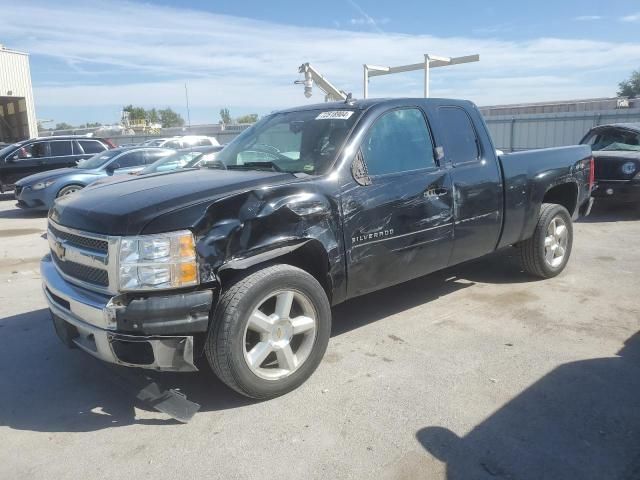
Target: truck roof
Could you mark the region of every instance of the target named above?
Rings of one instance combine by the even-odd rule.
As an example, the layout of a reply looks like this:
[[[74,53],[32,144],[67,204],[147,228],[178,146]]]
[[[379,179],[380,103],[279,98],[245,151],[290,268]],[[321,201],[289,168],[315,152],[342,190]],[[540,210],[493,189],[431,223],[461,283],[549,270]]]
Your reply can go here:
[[[433,103],[439,104],[446,103],[453,105],[473,106],[473,103],[467,100],[439,98],[416,98],[408,97],[404,98],[382,98],[354,99],[348,102],[347,101],[329,102],[305,105],[279,110],[273,113],[286,113],[296,111],[319,110],[336,109],[334,110],[347,109],[365,110],[373,106],[389,103],[390,104],[406,102]]]

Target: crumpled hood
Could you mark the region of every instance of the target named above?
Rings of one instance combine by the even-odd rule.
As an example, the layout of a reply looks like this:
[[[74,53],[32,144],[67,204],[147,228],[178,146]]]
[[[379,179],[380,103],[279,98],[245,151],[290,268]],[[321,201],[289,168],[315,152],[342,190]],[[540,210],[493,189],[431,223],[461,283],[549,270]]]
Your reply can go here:
[[[190,169],[136,177],[85,189],[76,194],[58,199],[50,211],[50,216],[55,222],[68,227],[91,232],[109,235],[134,235],[143,233],[144,226],[162,215],[192,206],[209,202],[235,192],[263,186],[298,180],[292,174],[260,171],[234,171],[207,169]],[[176,225],[174,220],[166,231],[192,227],[193,217],[186,214],[180,225]],[[204,209],[197,208],[199,214],[204,213]]]
[[[42,172],[28,176],[16,182],[16,185],[24,187],[25,186],[30,186],[41,181],[60,178],[60,177],[71,174],[94,174],[98,175],[101,173],[94,170],[74,168],[61,168]]]

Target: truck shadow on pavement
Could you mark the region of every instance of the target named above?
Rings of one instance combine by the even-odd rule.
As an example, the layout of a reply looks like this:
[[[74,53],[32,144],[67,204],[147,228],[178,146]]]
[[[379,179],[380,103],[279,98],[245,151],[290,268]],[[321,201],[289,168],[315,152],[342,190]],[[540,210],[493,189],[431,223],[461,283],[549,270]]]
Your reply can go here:
[[[217,379],[208,369],[192,374],[159,373],[106,365],[78,350],[69,350],[62,345],[55,334],[48,311],[43,309],[0,319],[0,393],[0,424],[16,429],[50,432],[83,432],[134,424],[175,425],[175,420],[159,418],[136,418],[136,408],[153,411],[152,405],[137,401],[136,396],[142,388],[154,381],[163,388],[177,390],[201,406],[200,411],[215,411],[246,406],[255,402],[234,392]],[[499,283],[532,281],[514,263],[512,252],[505,251],[484,259],[462,265],[349,301],[335,308],[332,336],[336,336],[473,285],[477,282]]]
[[[498,478],[523,480],[530,479],[632,480],[640,478],[640,331],[627,340],[617,357],[588,359],[565,364],[553,370],[502,407],[462,438],[446,428],[431,426],[418,431],[415,438],[433,456],[446,463],[447,480]]]
[[[161,384],[184,392],[190,400],[202,405],[204,411],[236,408],[252,403],[231,391],[212,374],[207,373],[148,375],[138,370],[108,366],[78,350],[70,350],[63,346],[55,335],[48,311],[43,309],[0,320],[0,420],[0,424],[14,429],[47,432],[84,432],[134,424],[169,425],[178,423],[156,412],[149,418],[137,418],[135,407],[147,411],[154,411],[151,405],[136,400],[137,388],[156,375]]]
[[[487,256],[391,287],[353,299],[334,307],[333,314],[332,336],[340,335],[395,314],[435,300],[460,290],[471,287],[477,283],[502,284],[510,284],[535,282],[540,280],[524,272],[520,267],[514,248],[509,248]]]

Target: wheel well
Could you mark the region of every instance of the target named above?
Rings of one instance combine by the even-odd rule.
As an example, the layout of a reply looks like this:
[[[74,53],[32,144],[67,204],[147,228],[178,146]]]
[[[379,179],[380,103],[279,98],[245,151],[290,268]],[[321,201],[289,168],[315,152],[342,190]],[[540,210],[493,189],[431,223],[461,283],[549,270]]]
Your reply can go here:
[[[85,186],[85,185],[78,183],[72,183],[65,185],[59,189],[56,195],[56,197],[59,196],[60,192],[65,189],[69,187],[76,186],[81,188],[79,189],[83,189]]]
[[[311,240],[300,247],[284,255],[252,266],[249,270],[253,271],[275,264],[287,264],[301,269],[307,272],[317,280],[323,288],[330,302],[332,299],[332,284],[329,275],[329,262],[327,253],[323,246],[316,240]],[[239,276],[245,274],[249,269],[245,270],[237,269],[226,269],[219,273],[220,279],[223,286],[232,282]]]
[[[577,205],[577,200],[578,192],[576,184],[572,183],[567,183],[558,185],[551,188],[546,192],[543,199],[543,203],[550,203],[562,205],[566,208],[572,217],[574,213]]]

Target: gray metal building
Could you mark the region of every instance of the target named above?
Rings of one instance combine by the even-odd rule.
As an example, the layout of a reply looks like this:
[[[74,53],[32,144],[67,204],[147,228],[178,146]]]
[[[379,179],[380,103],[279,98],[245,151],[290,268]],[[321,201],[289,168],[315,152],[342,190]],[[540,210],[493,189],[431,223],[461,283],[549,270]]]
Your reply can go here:
[[[582,100],[482,107],[480,108],[497,149],[507,152],[532,149],[571,145],[578,143],[588,130],[596,125],[627,122],[640,122],[640,99],[608,98]]]
[[[7,49],[0,45],[0,142],[10,143],[20,140],[37,136],[37,125],[31,79],[28,54]]]

